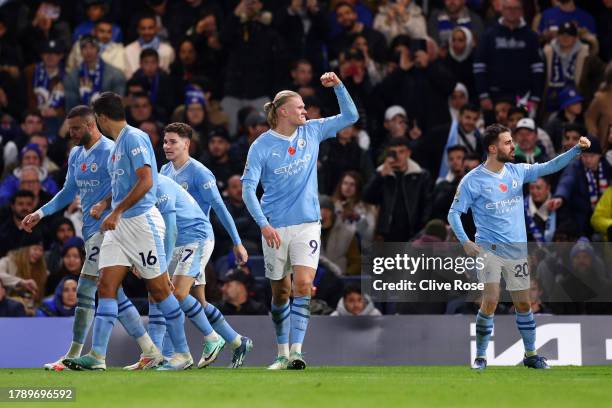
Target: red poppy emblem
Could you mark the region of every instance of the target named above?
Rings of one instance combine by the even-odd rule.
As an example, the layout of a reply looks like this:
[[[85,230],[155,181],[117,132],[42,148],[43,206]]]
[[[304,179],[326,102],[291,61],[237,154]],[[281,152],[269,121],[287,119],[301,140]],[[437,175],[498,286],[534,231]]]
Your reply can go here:
[[[86,163],[82,163],[81,166],[82,173],[83,171],[84,173],[87,169],[87,167]]]
[[[294,147],[289,147],[288,149],[288,153],[293,156],[295,154],[296,150]]]
[[[504,183],[500,183],[499,186],[500,190],[505,193],[506,192],[508,191],[508,187]]]

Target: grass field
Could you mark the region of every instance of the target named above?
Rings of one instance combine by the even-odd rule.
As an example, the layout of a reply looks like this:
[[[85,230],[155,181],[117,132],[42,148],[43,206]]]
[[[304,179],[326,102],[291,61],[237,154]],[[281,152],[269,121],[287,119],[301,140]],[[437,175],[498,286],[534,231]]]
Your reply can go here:
[[[127,373],[115,368],[105,372],[46,372],[40,369],[0,369],[0,387],[74,387],[76,391],[76,403],[52,403],[51,407],[165,407],[288,407],[389,407],[511,407],[515,408],[538,407],[612,407],[612,366],[598,367],[557,367],[550,370],[529,370],[522,367],[490,367],[483,373],[474,372],[466,367],[413,366],[375,367],[310,367],[305,371],[268,372],[260,368],[245,368],[238,370],[212,368],[182,372],[147,372]],[[49,406],[49,403],[0,403],[0,407],[11,405],[23,407]]]

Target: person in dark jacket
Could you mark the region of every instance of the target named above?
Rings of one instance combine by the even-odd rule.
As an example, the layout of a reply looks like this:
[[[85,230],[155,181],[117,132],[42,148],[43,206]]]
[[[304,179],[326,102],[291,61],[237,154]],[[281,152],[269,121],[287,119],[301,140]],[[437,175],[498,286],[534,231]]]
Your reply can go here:
[[[590,221],[594,208],[605,191],[612,182],[612,167],[602,155],[601,147],[598,139],[590,137],[591,147],[584,151],[581,157],[566,167],[561,176],[549,208],[551,210],[561,209],[559,216],[560,220],[573,219],[580,235],[590,236],[593,232]]]
[[[376,232],[385,242],[405,242],[411,239],[425,224],[429,218],[431,210],[431,178],[428,172],[411,159],[411,148],[409,140],[405,138],[391,139],[387,151],[387,156],[384,163],[378,167],[376,175],[366,186],[364,190],[364,201],[381,206],[380,210]]]
[[[433,191],[432,197],[433,201],[432,212],[432,218],[444,219],[445,215],[447,215],[457,190],[458,184],[465,174],[464,161],[468,152],[465,146],[456,144],[448,148],[446,151],[448,166],[448,174],[443,178],[438,180]]]
[[[25,309],[22,303],[8,298],[6,296],[6,290],[3,285],[2,281],[0,279],[0,317],[26,317]]]
[[[223,284],[222,290],[223,294],[223,303],[217,307],[224,315],[267,315],[268,311],[264,305],[254,300],[251,296],[252,289],[254,285],[254,280],[251,274],[239,269],[231,270],[222,278]]]
[[[524,21],[521,0],[505,0],[503,4],[501,17],[497,24],[487,30],[478,45],[474,63],[474,71],[476,86],[482,109],[488,111],[493,109],[493,101],[500,97],[518,97],[528,99],[535,108],[541,100],[545,80],[544,63],[541,57],[538,37]]]
[[[36,311],[36,317],[65,317],[74,316],[77,300],[77,291],[78,277],[71,276],[67,276],[60,281],[55,290],[52,298],[43,301],[41,305]]]

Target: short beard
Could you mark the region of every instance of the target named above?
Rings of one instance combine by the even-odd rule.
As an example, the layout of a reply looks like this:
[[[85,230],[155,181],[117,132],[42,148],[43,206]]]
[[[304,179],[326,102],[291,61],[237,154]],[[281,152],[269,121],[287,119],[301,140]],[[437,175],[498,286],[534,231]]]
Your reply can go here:
[[[513,162],[514,160],[509,154],[507,155],[502,155],[499,153],[498,152],[497,159],[498,161],[502,163],[506,163]]]
[[[89,132],[85,132],[80,141],[78,144],[78,146],[83,146],[89,144],[89,141],[90,143],[92,137],[90,133]]]

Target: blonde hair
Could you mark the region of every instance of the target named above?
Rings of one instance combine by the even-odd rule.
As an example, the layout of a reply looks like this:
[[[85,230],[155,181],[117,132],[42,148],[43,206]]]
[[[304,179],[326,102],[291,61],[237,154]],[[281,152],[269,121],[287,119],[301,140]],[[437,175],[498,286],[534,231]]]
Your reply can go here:
[[[264,111],[266,115],[267,122],[272,129],[276,128],[278,123],[278,118],[277,109],[286,103],[289,98],[296,97],[300,97],[300,95],[296,92],[288,90],[284,90],[277,93],[272,102],[269,102],[264,105]]]
[[[30,263],[30,246],[25,246],[9,252],[10,256],[17,268],[17,276],[23,279],[33,279],[36,283],[38,287],[37,295],[34,299],[37,304],[41,302],[45,292],[45,286],[47,279],[47,270],[44,255],[35,263]]]

